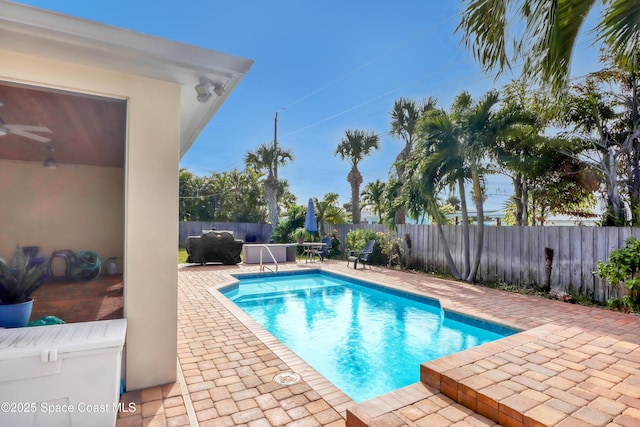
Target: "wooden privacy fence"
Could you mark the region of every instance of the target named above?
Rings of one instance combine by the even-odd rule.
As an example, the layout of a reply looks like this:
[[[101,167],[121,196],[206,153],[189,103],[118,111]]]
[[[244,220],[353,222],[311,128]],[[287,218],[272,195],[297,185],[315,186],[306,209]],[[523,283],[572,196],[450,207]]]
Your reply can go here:
[[[640,239],[640,228],[556,226],[534,227],[502,227],[490,226],[485,228],[485,232],[482,256],[477,278],[481,282],[502,282],[518,286],[541,285],[545,283],[545,247],[553,250],[550,280],[551,286],[565,292],[584,295],[604,303],[611,297],[619,297],[620,293],[592,274],[598,261],[607,261],[610,251],[624,246],[626,238],[633,236]],[[436,226],[426,225],[402,224],[392,233],[403,240],[405,256],[408,252],[405,235],[409,235],[412,245],[412,264],[431,272],[448,273],[442,243],[438,236]],[[244,238],[248,233],[257,235],[259,241],[269,242],[272,226],[258,224],[198,223],[180,223],[180,242],[184,242],[187,235],[199,235],[201,229],[215,228],[233,230],[237,238]],[[461,226],[442,226],[452,255],[457,267],[462,270],[463,260],[463,238]],[[351,224],[329,225],[324,228],[328,231],[335,230],[345,247],[347,233],[354,229],[367,229],[383,232],[388,232],[381,224],[355,225]],[[477,226],[470,226],[470,244],[472,261],[477,231]]]
[[[522,287],[534,284],[541,285],[545,284],[545,247],[553,250],[550,280],[551,287],[568,293],[584,295],[600,302],[605,302],[612,297],[621,297],[620,293],[592,274],[598,261],[607,261],[611,251],[624,246],[626,239],[632,236],[640,239],[640,228],[556,226],[542,227],[491,227],[485,227],[482,256],[477,276],[478,282],[502,282]],[[444,255],[442,243],[438,237],[436,225],[400,224],[394,234],[403,240],[406,257],[408,251],[404,235],[410,235],[413,264],[432,272],[449,273]],[[442,226],[452,256],[459,270],[463,265],[463,231],[461,226]],[[356,228],[364,228],[379,231],[386,231],[383,225],[341,225],[334,227],[343,243],[349,230]],[[477,226],[470,226],[471,261],[477,233]]]

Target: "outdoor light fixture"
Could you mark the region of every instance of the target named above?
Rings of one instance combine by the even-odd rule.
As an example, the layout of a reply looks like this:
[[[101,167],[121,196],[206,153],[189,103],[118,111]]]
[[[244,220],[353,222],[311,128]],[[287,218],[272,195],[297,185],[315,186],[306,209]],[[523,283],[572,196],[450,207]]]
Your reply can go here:
[[[50,153],[48,158],[47,159],[43,161],[43,166],[49,169],[57,169],[59,165],[57,161],[53,157],[53,152],[56,150],[52,147],[54,146],[49,146],[47,149]]]
[[[207,102],[211,97],[214,93],[218,96],[223,96],[224,90],[220,85],[213,83],[210,79],[206,78],[200,78],[200,83],[195,86],[195,88],[197,95],[197,100],[201,102]]]

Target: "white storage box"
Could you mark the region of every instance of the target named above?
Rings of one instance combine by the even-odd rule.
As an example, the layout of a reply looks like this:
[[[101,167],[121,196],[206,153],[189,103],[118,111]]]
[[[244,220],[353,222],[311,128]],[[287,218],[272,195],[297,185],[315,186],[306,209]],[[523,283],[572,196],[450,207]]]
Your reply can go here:
[[[122,352],[126,333],[126,319],[7,329],[0,329],[0,426],[114,426],[118,410],[121,375]]]

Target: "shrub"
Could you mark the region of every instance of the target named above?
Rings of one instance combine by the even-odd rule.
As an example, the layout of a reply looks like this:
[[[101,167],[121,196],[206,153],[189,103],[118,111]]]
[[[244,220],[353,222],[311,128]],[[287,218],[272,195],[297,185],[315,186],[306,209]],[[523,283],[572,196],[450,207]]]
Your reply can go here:
[[[609,298],[606,304],[606,307],[612,310],[620,311],[621,310],[627,310],[628,308],[624,302],[623,300],[615,298]]]
[[[282,219],[279,222],[274,228],[272,234],[272,241],[275,243],[290,243],[296,240],[293,236],[294,231],[298,228],[304,227],[306,211],[304,207],[296,205],[291,205],[288,209],[286,216]]]
[[[337,230],[333,230],[333,231],[331,235],[331,244],[328,250],[328,257],[331,258],[337,258],[340,256],[342,252],[340,248],[341,244],[341,243],[338,237],[338,233]]]
[[[375,230],[359,229],[349,231],[347,235],[347,247],[351,250],[359,251],[365,248],[366,242],[373,239],[376,243],[372,253],[369,258],[370,264],[381,265],[387,265],[389,266],[399,264],[402,253],[402,240],[389,233],[377,232]]]
[[[377,235],[376,242],[379,246],[385,262],[388,267],[400,264],[403,250],[402,249],[402,240],[389,233],[378,232]]]
[[[625,247],[614,250],[610,253],[608,262],[597,262],[597,269],[592,273],[602,278],[611,286],[616,287],[624,286],[628,290],[628,294],[623,296],[623,301],[632,311],[640,311],[640,271],[640,240],[630,236],[626,241]]]

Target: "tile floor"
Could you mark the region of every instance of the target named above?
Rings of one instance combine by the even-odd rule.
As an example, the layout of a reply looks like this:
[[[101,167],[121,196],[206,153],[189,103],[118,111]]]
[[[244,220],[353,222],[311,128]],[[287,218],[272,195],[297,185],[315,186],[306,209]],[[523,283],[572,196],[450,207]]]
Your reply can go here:
[[[103,275],[98,280],[87,282],[73,282],[48,280],[33,294],[34,302],[31,319],[35,320],[45,316],[55,316],[69,323],[86,321],[115,319],[123,317],[123,286],[122,275],[109,276]]]
[[[377,268],[367,271],[347,269],[345,262],[331,261],[313,266],[438,298],[445,308],[520,329],[522,333],[415,367],[420,372],[421,382],[357,405],[214,290],[230,281],[228,273],[258,271],[256,266],[182,266],[179,272],[178,379],[176,383],[123,394],[122,401],[126,404],[132,403],[135,411],[120,413],[117,426],[402,426],[493,426],[640,426],[640,317],[509,293],[420,275]],[[282,372],[300,374],[302,380],[288,387],[273,381],[275,375]],[[312,265],[290,263],[282,265],[281,269],[308,268]]]

